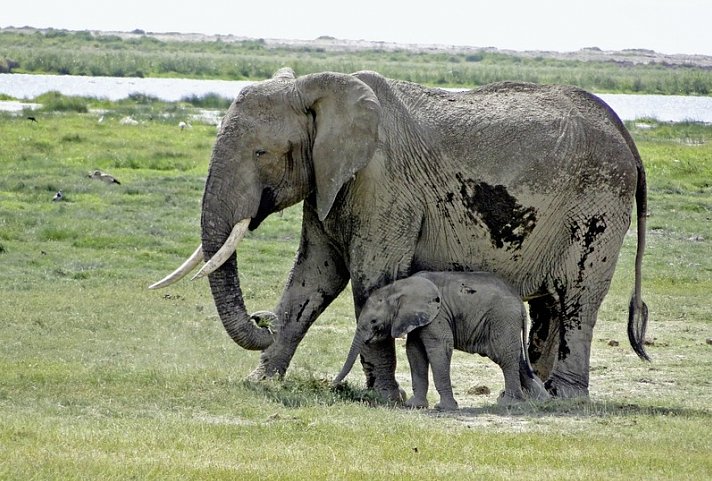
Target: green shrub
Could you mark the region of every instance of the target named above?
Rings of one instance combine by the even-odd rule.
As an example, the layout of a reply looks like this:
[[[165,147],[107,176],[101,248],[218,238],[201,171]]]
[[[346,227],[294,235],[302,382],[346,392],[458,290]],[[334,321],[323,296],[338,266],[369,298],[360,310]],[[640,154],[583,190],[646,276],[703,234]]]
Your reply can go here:
[[[202,96],[193,95],[182,98],[181,100],[194,106],[195,107],[210,109],[227,109],[230,105],[232,101],[231,99],[227,99],[220,95],[214,93],[210,93]]]
[[[35,101],[43,105],[40,110],[50,112],[71,112],[84,113],[88,112],[88,102],[86,98],[71,96],[66,96],[56,91],[50,91],[35,98]]]

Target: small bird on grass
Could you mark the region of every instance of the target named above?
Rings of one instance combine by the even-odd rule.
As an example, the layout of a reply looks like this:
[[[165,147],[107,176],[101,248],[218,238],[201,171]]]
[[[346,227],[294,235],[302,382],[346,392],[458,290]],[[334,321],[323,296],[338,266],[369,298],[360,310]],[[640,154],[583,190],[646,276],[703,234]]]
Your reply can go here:
[[[27,119],[28,120],[35,123],[38,123],[36,117],[32,116],[28,116]]]
[[[95,180],[100,180],[108,184],[122,184],[116,178],[109,174],[103,172],[99,170],[95,170],[86,176]]]
[[[52,200],[53,202],[62,201],[64,198],[64,196],[61,190],[60,190],[53,196]]]

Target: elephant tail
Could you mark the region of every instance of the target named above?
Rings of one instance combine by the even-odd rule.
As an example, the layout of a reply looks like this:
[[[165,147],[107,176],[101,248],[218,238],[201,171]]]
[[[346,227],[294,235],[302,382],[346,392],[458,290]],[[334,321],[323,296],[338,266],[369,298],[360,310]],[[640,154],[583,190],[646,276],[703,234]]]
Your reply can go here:
[[[522,325],[521,331],[522,339],[522,359],[520,372],[524,373],[529,379],[535,378],[535,374],[531,365],[529,354],[528,341],[529,337],[528,328],[528,319],[527,310],[522,302],[522,315],[521,313]]]
[[[627,132],[626,139],[636,160],[638,175],[636,194],[637,234],[637,245],[635,261],[635,274],[634,289],[629,305],[628,328],[627,328],[629,340],[634,351],[641,359],[651,361],[644,348],[645,336],[648,320],[648,307],[642,299],[641,289],[642,281],[642,261],[645,248],[646,236],[647,204],[647,189],[646,176],[640,155],[630,136]]]
[[[648,319],[648,309],[642,298],[641,288],[642,280],[642,261],[645,248],[645,237],[647,213],[647,185],[645,172],[640,154],[630,133],[618,116],[608,105],[599,98],[591,94],[585,93],[588,97],[594,99],[607,113],[608,118],[614,123],[627,145],[635,160],[637,172],[637,181],[635,197],[636,201],[637,233],[637,245],[635,261],[635,273],[634,290],[629,304],[628,333],[629,340],[634,351],[641,359],[650,361],[650,359],[644,348],[644,342]]]
[[[519,364],[519,377],[523,392],[528,399],[543,401],[551,397],[541,380],[534,372],[530,362],[528,344],[528,330],[527,326],[528,322],[527,310],[522,303],[522,327],[521,331],[522,337],[522,353]]]

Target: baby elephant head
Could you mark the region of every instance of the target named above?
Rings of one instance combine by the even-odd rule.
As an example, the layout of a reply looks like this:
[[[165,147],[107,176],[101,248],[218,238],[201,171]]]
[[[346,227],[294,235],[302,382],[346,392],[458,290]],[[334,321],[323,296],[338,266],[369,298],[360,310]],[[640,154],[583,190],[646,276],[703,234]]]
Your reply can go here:
[[[395,338],[404,336],[408,333],[433,321],[440,309],[440,292],[434,283],[424,277],[413,276],[395,282],[373,292],[365,304],[359,316],[355,335],[346,361],[341,371],[334,380],[334,384],[341,382],[349,373],[361,349],[362,345],[385,340],[388,336]]]

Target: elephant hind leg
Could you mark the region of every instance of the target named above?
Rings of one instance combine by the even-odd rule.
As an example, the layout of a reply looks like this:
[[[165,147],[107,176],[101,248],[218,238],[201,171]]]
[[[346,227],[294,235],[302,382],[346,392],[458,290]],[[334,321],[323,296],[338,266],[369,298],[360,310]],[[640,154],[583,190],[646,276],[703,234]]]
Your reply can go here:
[[[556,282],[556,294],[530,301],[530,315],[532,320],[529,351],[533,369],[540,378],[545,380],[546,389],[552,396],[564,398],[588,397],[590,357],[593,332],[599,308],[607,291],[607,282],[604,287],[578,284],[568,285]]]
[[[567,316],[562,325],[560,332],[558,353],[554,367],[550,373],[545,385],[548,391],[554,396],[563,398],[588,397],[590,358],[591,345],[593,336],[593,330],[598,310],[603,296],[581,295],[581,290],[578,296],[568,300]]]
[[[535,374],[541,379],[548,379],[554,365],[557,355],[559,343],[559,333],[562,322],[562,318],[559,300],[556,295],[548,295],[528,301],[531,324],[529,334],[528,351],[531,364]]]
[[[529,349],[530,361],[535,374],[545,382],[546,390],[554,397],[588,397],[590,345],[595,318],[601,299],[595,299],[582,303],[579,289],[575,296],[566,293],[566,289],[559,285],[556,293],[534,299],[529,301],[529,308],[532,325],[530,330]]]

